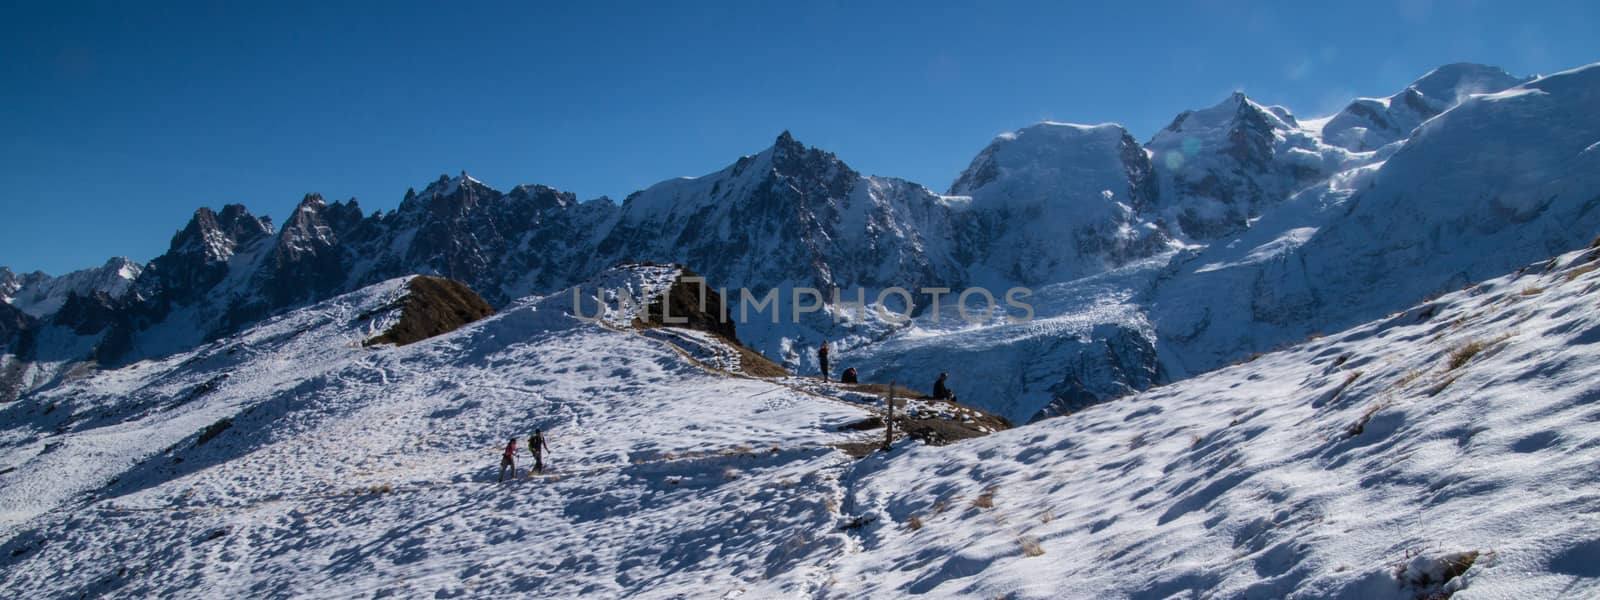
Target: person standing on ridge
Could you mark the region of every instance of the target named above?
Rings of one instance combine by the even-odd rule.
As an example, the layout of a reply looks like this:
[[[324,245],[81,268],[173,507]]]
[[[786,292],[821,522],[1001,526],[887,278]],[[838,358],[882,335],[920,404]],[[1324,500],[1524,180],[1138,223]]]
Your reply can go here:
[[[516,474],[515,461],[514,461],[516,438],[511,438],[508,443],[505,449],[502,457],[500,473],[498,481],[503,483],[507,468],[510,469],[515,480]]]
[[[822,376],[825,382],[829,381],[829,346],[827,340],[824,340],[818,350],[817,355]]]
[[[542,474],[543,470],[542,457],[543,452],[547,451],[548,447],[540,429],[536,428],[535,433],[528,438],[528,446],[535,460],[535,471]]]

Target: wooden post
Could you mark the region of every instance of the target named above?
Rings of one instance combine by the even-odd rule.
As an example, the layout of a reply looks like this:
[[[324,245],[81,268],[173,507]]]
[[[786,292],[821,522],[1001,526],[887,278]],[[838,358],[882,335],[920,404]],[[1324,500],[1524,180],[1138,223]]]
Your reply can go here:
[[[891,450],[892,446],[894,425],[894,380],[891,380],[887,402],[886,415],[885,421],[886,435],[882,450],[887,451]]]

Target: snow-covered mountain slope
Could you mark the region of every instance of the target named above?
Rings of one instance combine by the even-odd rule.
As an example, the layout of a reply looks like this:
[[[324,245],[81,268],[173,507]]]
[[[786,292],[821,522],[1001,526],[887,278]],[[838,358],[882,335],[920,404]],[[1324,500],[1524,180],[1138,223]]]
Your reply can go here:
[[[1547,76],[1496,94],[1475,96],[1427,122],[1386,161],[1338,177],[1304,192],[1237,239],[1186,258],[1157,287],[1150,306],[1159,337],[1173,348],[1183,372],[1203,372],[1243,355],[1315,333],[1335,330],[1589,242],[1600,230],[1600,121],[1588,108],[1600,101],[1600,64]]]
[[[971,198],[971,217],[980,231],[968,268],[969,279],[1000,287],[1009,283],[1035,284],[1076,279],[1158,253],[1168,247],[1169,238],[1164,230],[1140,216],[1156,202],[1157,183],[1147,154],[1125,129],[1113,124],[1091,126],[1046,122],[1002,135],[981,152],[955,182],[949,193]]]
[[[1457,63],[1442,66],[1421,77],[1402,91],[1386,98],[1358,98],[1323,124],[1319,132],[1327,143],[1358,152],[1372,151],[1394,142],[1405,140],[1418,125],[1477,94],[1496,93],[1533,79],[1515,77],[1496,67],[1467,63]]]
[[[951,387],[964,403],[998,413],[1019,424],[1136,392],[1169,381],[1156,347],[1155,331],[1137,301],[1137,292],[1162,271],[1171,253],[1133,263],[1103,274],[1036,288],[1032,296],[1024,299],[1033,309],[1033,318],[1014,323],[1009,319],[1027,316],[1017,309],[1003,305],[987,316],[980,296],[969,298],[966,316],[986,316],[981,325],[965,321],[957,297],[945,297],[936,318],[932,311],[881,340],[847,337],[840,340],[837,368],[853,367],[873,381],[893,380],[928,389],[940,372],[949,372]]]
[[[1460,597],[1591,597],[1600,593],[1600,529],[1596,461],[1600,461],[1600,363],[1595,360],[1600,320],[1592,306],[1600,293],[1600,247],[1571,253],[1366,324],[1218,371],[1063,417],[949,447],[912,447],[890,458],[865,461],[852,472],[844,509],[864,522],[819,597],[889,597],[924,593],[938,597],[1091,598],[1243,597],[1412,599],[1460,589]]]
[[[0,507],[4,505],[0,587],[9,596],[48,597],[90,594],[172,595],[417,596],[697,594],[707,589],[733,591],[781,573],[802,578],[801,588],[826,578],[831,552],[849,539],[834,532],[846,456],[828,446],[882,435],[836,429],[869,413],[857,404],[792,386],[705,369],[672,344],[613,325],[582,323],[570,315],[570,294],[528,299],[455,332],[398,348],[360,346],[388,321],[403,281],[396,279],[286,314],[198,350],[86,376],[3,407]],[[500,450],[510,438],[524,439],[538,426],[552,447],[546,475],[495,484]],[[631,269],[592,279],[590,287],[662,289],[676,271]],[[519,440],[519,470],[529,467]]]
[[[75,271],[55,278],[39,272],[15,277],[9,269],[0,269],[0,299],[37,318],[49,316],[61,309],[71,295],[88,297],[101,292],[114,299],[121,299],[129,293],[142,270],[141,266],[124,257],[114,257],[100,267]]]
[[[1201,241],[1223,239],[1247,229],[1251,221],[1296,191],[1325,178],[1356,160],[1347,150],[1323,144],[1313,132],[1303,129],[1286,108],[1262,106],[1237,92],[1219,104],[1203,110],[1184,112],[1146,144],[1161,184],[1160,205],[1150,217],[1178,228],[1174,234]]]
[[[1599,364],[1591,359],[1600,321],[1590,308],[1600,288],[1600,248],[1578,251],[1370,323],[1229,368],[1027,427],[938,448],[902,440],[895,451],[854,461],[833,446],[876,441],[881,433],[838,431],[867,413],[836,388],[792,379],[762,380],[708,370],[668,342],[620,326],[638,315],[619,311],[601,325],[574,320],[567,293],[525,300],[455,332],[399,348],[362,349],[359,343],[392,321],[399,279],[299,310],[192,353],[93,374],[4,407],[0,590],[13,597],[140,596],[417,596],[860,597],[895,596],[1055,598],[1277,597],[1412,598],[1448,591],[1494,596],[1581,597],[1600,591],[1600,529],[1594,525],[1594,461],[1600,459]],[[551,447],[547,473],[496,484],[499,449],[536,427],[544,429]],[[603,272],[589,286],[661,291],[677,274],[672,268],[634,268]]]

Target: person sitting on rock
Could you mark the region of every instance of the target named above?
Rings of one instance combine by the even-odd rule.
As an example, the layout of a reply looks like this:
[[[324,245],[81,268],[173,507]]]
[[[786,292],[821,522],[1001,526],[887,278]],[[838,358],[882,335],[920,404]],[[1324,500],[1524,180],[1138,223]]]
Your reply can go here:
[[[955,394],[950,390],[946,383],[948,376],[948,372],[941,372],[934,385],[933,392],[933,398],[947,400],[954,402],[956,398]]]
[[[856,369],[853,367],[848,368],[842,373],[840,381],[843,383],[854,384],[858,383],[858,375]]]

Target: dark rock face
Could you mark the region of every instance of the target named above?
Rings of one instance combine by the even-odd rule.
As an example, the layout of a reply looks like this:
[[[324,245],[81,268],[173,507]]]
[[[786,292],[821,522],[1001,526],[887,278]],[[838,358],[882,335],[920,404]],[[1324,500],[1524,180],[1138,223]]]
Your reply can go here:
[[[709,278],[727,285],[762,289],[788,282],[820,289],[961,282],[962,270],[950,257],[921,251],[926,236],[944,236],[958,233],[950,228],[950,212],[927,189],[900,180],[863,177],[831,153],[803,146],[785,131],[766,152],[743,158],[722,171],[694,180],[671,180],[628,196],[616,226],[598,243],[598,261],[588,265],[591,271],[622,261],[674,262],[694,265]]]
[[[10,269],[6,267],[0,266],[0,299],[8,298],[15,294],[22,286],[22,284],[17,275]]]
[[[364,220],[357,201],[326,203],[320,194],[308,194],[285,223],[277,238],[269,270],[265,274],[266,303],[271,306],[282,306],[329,297],[345,291],[347,275],[350,265],[341,243],[362,239],[360,235],[374,228],[377,222]]]
[[[272,231],[270,219],[253,217],[243,205],[229,204],[219,214],[204,206],[197,210],[188,225],[174,236],[169,251],[151,262],[145,274],[141,276],[141,286],[166,301],[185,305],[195,303],[227,274],[229,261],[240,251],[270,238]]]
[[[1240,232],[1249,227],[1249,221],[1296,191],[1331,174],[1332,167],[1314,138],[1295,129],[1293,116],[1281,108],[1259,106],[1238,92],[1222,103],[1206,110],[1187,112],[1151,139],[1149,147],[1155,155],[1153,166],[1164,182],[1160,201],[1183,234],[1195,240],[1217,240]]]
[[[1053,399],[1028,421],[1031,422],[1050,417],[1068,414],[1096,404],[1167,383],[1168,379],[1150,339],[1136,331],[1116,325],[1103,325],[1096,328],[1088,343],[1090,347],[1079,353],[1068,363],[1065,377],[1050,389]]]
[[[6,303],[0,303],[0,354],[17,353],[17,343],[23,334],[35,326],[35,320],[25,313]]]
[[[0,302],[0,402],[14,401],[21,391],[21,378],[26,368],[25,361],[30,358],[32,342],[32,333],[37,324],[29,315],[4,302]]]

